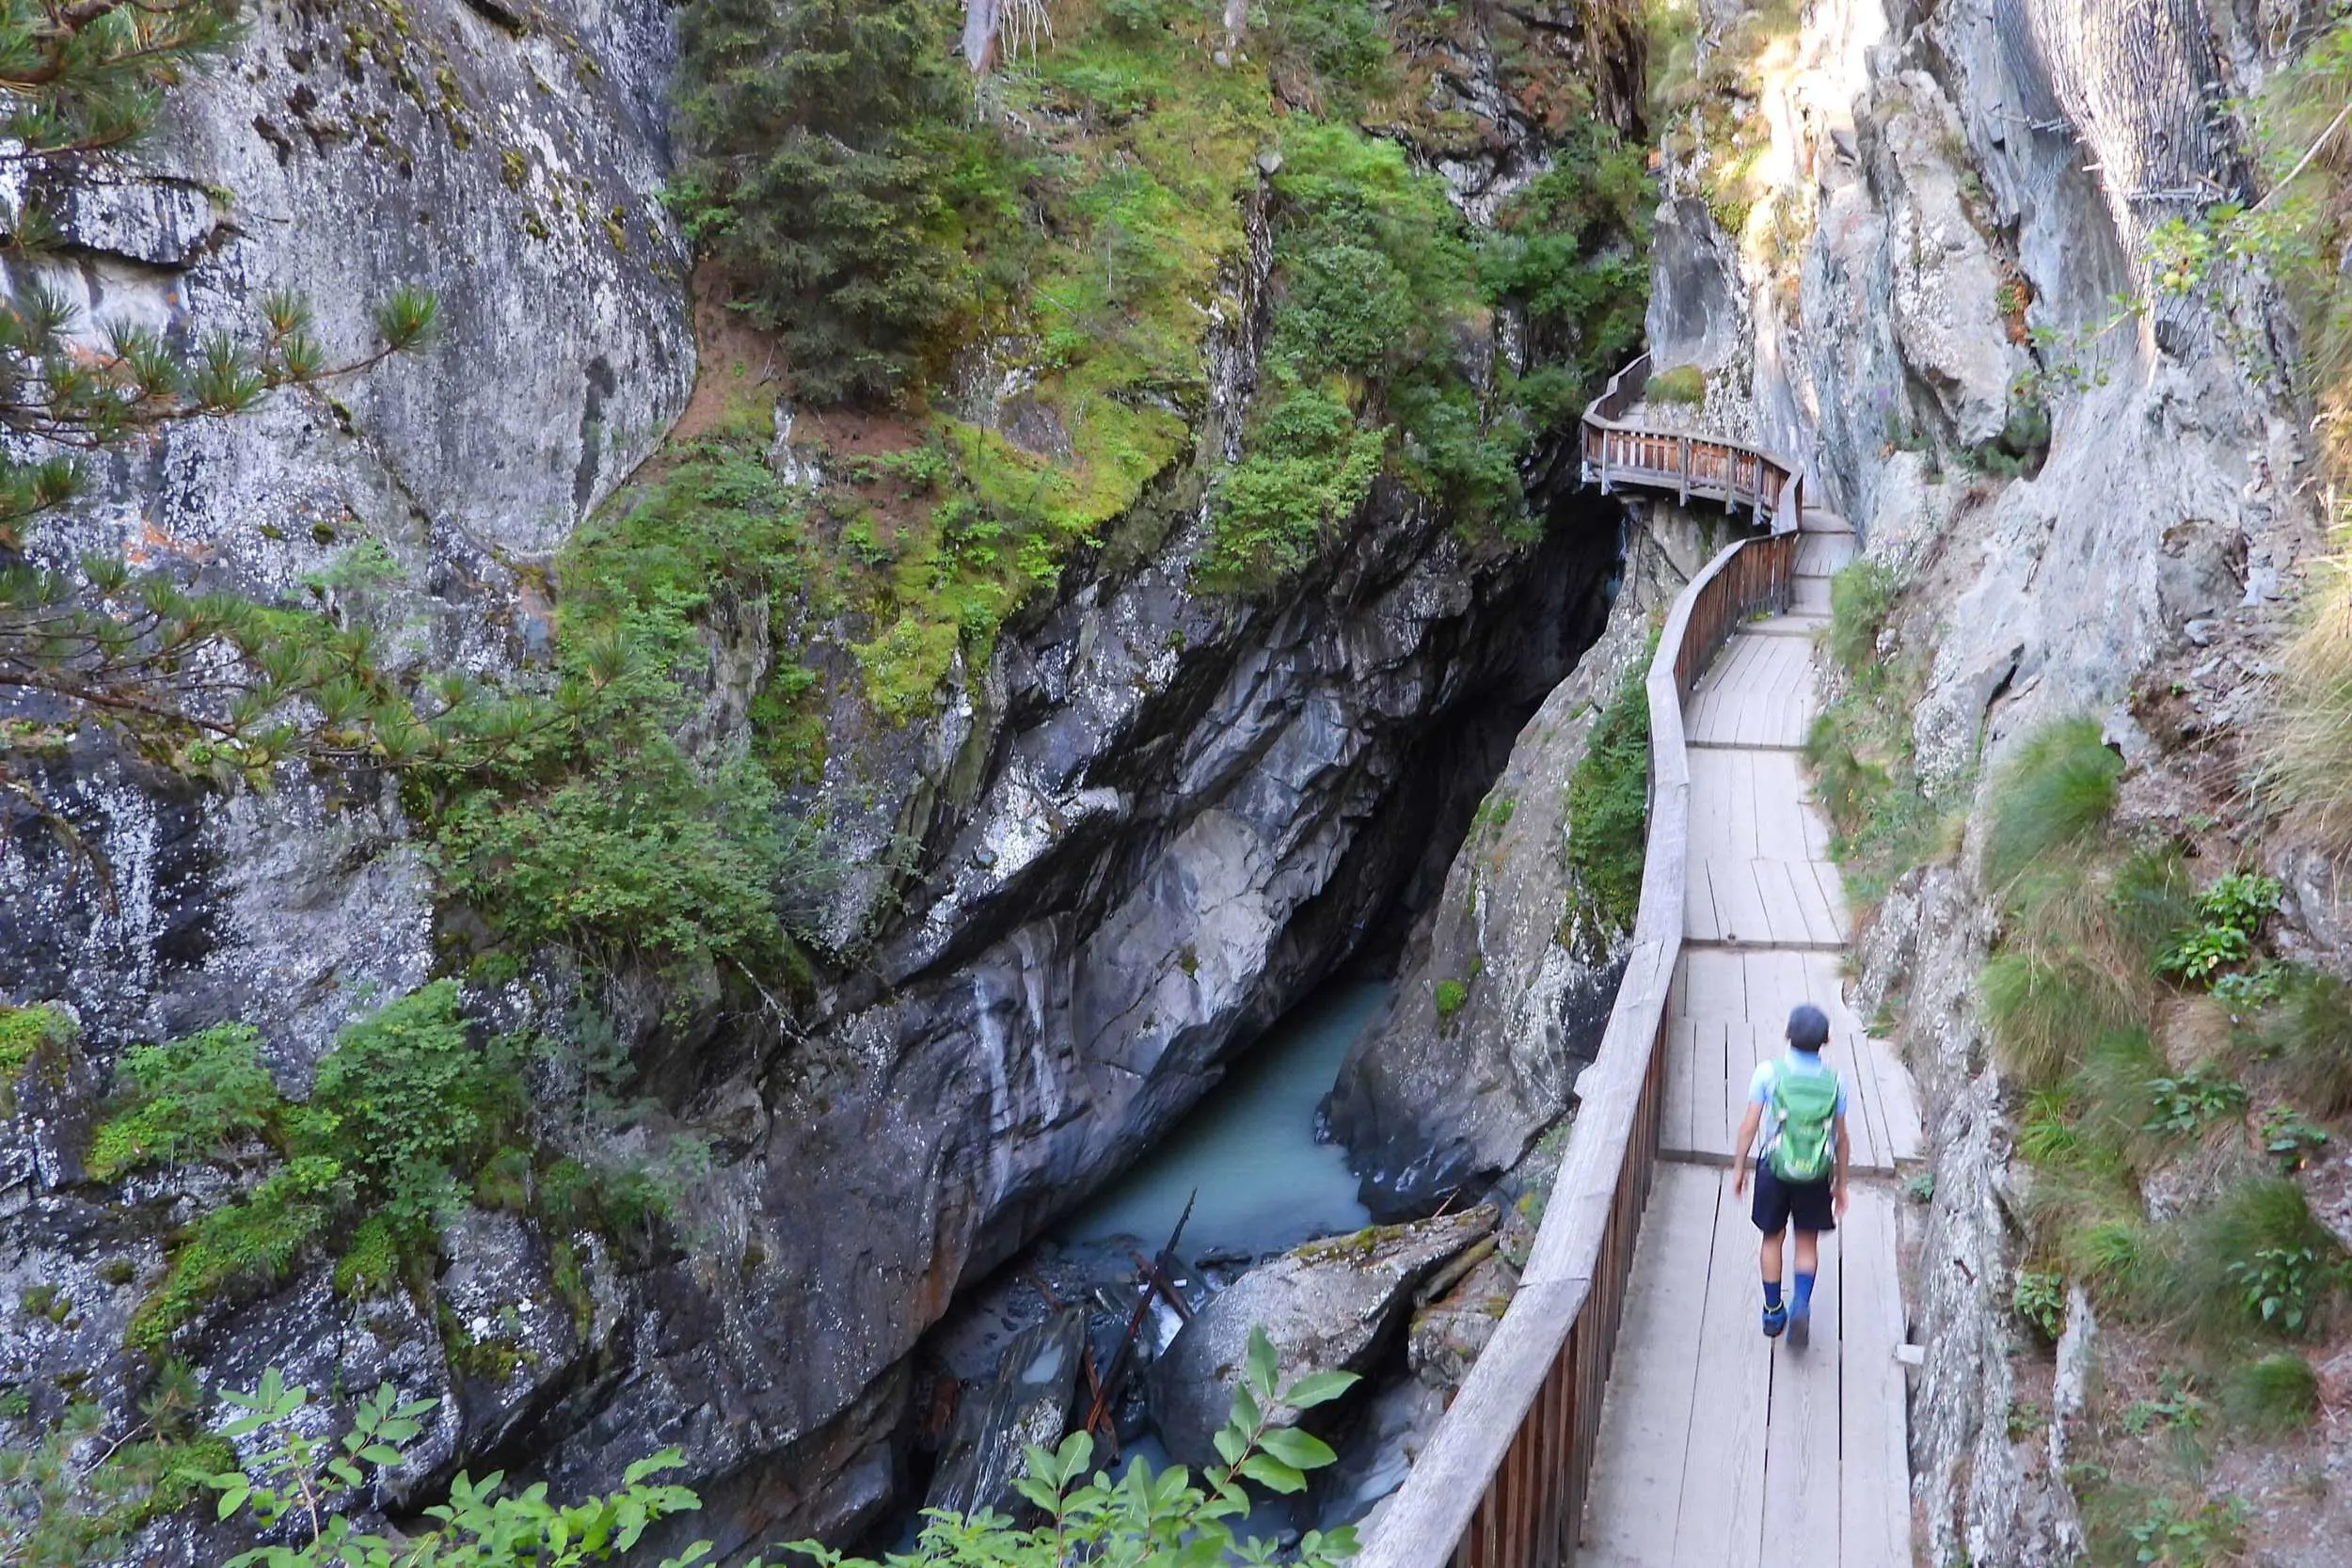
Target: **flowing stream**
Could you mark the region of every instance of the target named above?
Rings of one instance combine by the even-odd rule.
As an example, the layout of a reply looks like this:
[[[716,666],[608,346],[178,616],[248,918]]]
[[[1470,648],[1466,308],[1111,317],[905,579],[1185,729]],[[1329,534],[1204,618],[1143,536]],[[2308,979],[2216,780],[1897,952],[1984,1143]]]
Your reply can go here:
[[[1061,1240],[1078,1243],[1133,1235],[1152,1248],[1163,1244],[1196,1188],[1199,1196],[1179,1249],[1186,1259],[1209,1255],[1254,1257],[1287,1249],[1317,1237],[1356,1231],[1370,1222],[1341,1148],[1314,1141],[1316,1111],[1350,1045],[1378,1015],[1393,987],[1385,982],[1342,982],[1326,988],[1279,1021],[1163,1141],[1061,1227]]]

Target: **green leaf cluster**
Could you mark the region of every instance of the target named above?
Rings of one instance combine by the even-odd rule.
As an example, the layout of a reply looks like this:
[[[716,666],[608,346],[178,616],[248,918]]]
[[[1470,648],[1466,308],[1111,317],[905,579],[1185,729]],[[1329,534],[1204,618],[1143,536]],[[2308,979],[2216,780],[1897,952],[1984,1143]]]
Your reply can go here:
[[[280,1096],[259,1060],[260,1037],[246,1025],[222,1025],[168,1044],[139,1047],[126,1056],[110,1113],[94,1133],[87,1168],[97,1179],[113,1179],[143,1165],[196,1163],[219,1155],[242,1140],[259,1140],[273,1166],[242,1196],[202,1214],[187,1227],[157,1289],[135,1311],[127,1338],[137,1348],[155,1349],[228,1289],[279,1278],[311,1247],[362,1214],[365,1250],[413,1260],[428,1253],[440,1222],[462,1196],[461,1180],[487,1157],[522,1116],[518,1080],[508,1045],[479,1046],[459,1012],[456,987],[448,980],[434,983],[346,1027],[317,1069],[310,1099],[298,1103]],[[360,1271],[378,1277],[389,1270],[372,1259]]]
[[[1565,795],[1568,833],[1564,854],[1574,881],[1569,916],[1563,926],[1590,927],[1607,942],[1630,934],[1637,917],[1645,856],[1649,752],[1649,715],[1645,679],[1648,661],[1644,659],[1628,672],[1589,732],[1585,752],[1571,775]]]
[[[1157,1472],[1136,1460],[1118,1479],[1093,1466],[1093,1439],[1084,1432],[1069,1434],[1053,1451],[1034,1444],[1025,1450],[1025,1473],[1016,1488],[1041,1518],[1026,1528],[989,1512],[968,1517],[933,1511],[911,1552],[892,1556],[888,1568],[969,1568],[981,1563],[1011,1568],[1058,1568],[1073,1562],[1122,1563],[1140,1568],[1214,1568],[1230,1562],[1268,1563],[1278,1560],[1278,1544],[1259,1539],[1236,1541],[1232,1530],[1250,1511],[1246,1481],[1285,1495],[1304,1491],[1308,1473],[1335,1462],[1329,1445],[1291,1424],[1296,1414],[1341,1398],[1359,1381],[1353,1373],[1324,1371],[1278,1388],[1277,1354],[1262,1329],[1253,1329],[1229,1419],[1214,1439],[1222,1463],[1196,1481],[1183,1465]],[[1353,1528],[1331,1531],[1311,1530],[1278,1560],[1327,1568],[1356,1554]],[[823,1568],[882,1568],[811,1542],[790,1547]]]
[[[138,1418],[122,1432],[109,1433],[103,1409],[90,1401],[72,1402],[50,1421],[38,1423],[30,1440],[0,1446],[0,1559],[18,1568],[82,1568],[88,1563],[117,1560],[141,1527],[189,1505],[204,1495],[208,1477],[236,1461],[230,1444],[194,1421],[203,1392],[192,1371],[181,1362],[166,1362],[138,1405]]]

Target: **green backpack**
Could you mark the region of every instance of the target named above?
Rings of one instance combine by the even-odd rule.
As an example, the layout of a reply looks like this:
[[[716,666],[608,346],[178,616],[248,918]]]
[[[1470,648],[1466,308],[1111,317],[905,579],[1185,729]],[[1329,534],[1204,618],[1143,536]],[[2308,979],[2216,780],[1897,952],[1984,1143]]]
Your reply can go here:
[[[1815,1073],[1791,1073],[1783,1060],[1774,1060],[1770,1104],[1776,1117],[1776,1132],[1767,1150],[1767,1166],[1776,1178],[1788,1182],[1814,1182],[1829,1176],[1834,1163],[1833,1125],[1839,1091],[1839,1081],[1834,1069]]]

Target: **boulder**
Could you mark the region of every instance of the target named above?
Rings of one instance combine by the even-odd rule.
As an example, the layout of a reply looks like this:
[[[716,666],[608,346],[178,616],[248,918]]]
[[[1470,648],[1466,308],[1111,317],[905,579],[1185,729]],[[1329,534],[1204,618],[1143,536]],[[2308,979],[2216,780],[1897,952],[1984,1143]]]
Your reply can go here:
[[[984,1509],[1009,1513],[1018,1498],[1012,1484],[1023,1474],[1023,1451],[1031,1443],[1050,1449],[1060,1441],[1068,1422],[1085,1348],[1088,1315],[1084,1309],[1069,1307],[1014,1336],[1006,1347],[992,1381],[965,1390],[924,1506],[969,1514]]]
[[[1409,1307],[1414,1289],[1436,1270],[1495,1228],[1500,1213],[1491,1204],[1458,1214],[1402,1226],[1369,1227],[1356,1234],[1307,1243],[1246,1275],[1198,1312],[1152,1367],[1147,1391],[1163,1440],[1176,1462],[1198,1465],[1216,1463],[1213,1434],[1225,1423],[1253,1329],[1263,1328],[1277,1354],[1280,1386],[1319,1371],[1363,1370]],[[1277,1414],[1278,1425],[1295,1417]]]

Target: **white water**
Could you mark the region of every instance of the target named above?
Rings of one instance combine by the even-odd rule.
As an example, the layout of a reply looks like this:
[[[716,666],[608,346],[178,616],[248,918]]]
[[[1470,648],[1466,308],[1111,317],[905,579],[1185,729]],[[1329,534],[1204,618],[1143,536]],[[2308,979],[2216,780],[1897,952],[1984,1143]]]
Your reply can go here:
[[[1200,1193],[1179,1249],[1187,1258],[1214,1251],[1257,1255],[1284,1250],[1316,1237],[1355,1231],[1370,1222],[1340,1147],[1314,1142],[1315,1108],[1333,1085],[1344,1053],[1383,1006],[1391,988],[1384,983],[1351,983],[1326,988],[1244,1052],[1241,1061],[1160,1144],[1063,1227],[1063,1239],[1078,1243],[1134,1235],[1152,1248],[1164,1243],[1195,1188]]]

